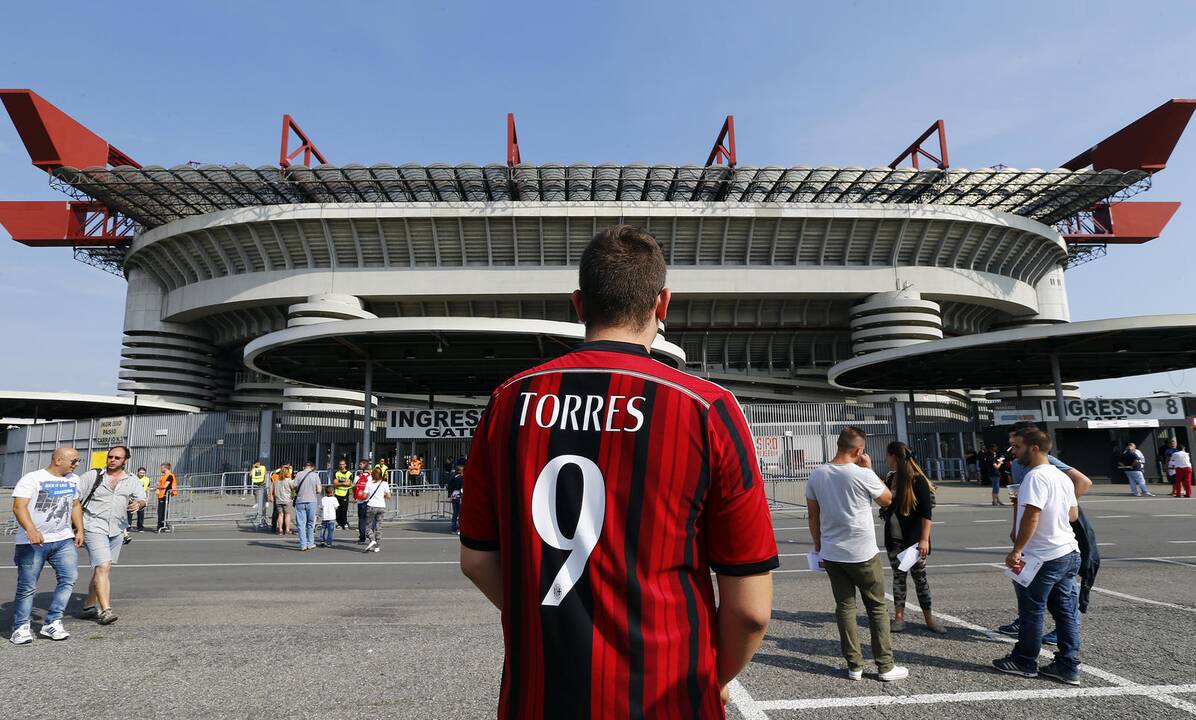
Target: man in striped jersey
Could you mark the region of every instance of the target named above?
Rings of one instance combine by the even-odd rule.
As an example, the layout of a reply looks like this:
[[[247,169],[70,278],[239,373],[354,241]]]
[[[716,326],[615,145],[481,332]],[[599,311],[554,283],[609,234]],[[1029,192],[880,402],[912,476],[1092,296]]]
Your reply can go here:
[[[502,613],[506,652],[498,714],[499,718],[723,718],[728,685],[757,650],[771,614],[772,571],[778,564],[776,544],[752,438],[741,409],[730,391],[652,360],[648,352],[671,297],[665,285],[666,263],[656,238],[641,229],[625,225],[608,228],[594,238],[583,252],[573,304],[586,329],[586,343],[564,356],[513,377],[494,391],[474,437],[466,471],[460,532],[462,570]],[[711,569],[717,578],[719,602],[715,607]]]

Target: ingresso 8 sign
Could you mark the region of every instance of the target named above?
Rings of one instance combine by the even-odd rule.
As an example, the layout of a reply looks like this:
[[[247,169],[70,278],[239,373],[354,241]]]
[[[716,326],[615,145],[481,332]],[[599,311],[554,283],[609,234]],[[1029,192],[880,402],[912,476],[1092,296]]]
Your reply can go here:
[[[1115,399],[1098,398],[1086,399],[1073,399],[1065,402],[1066,420],[1071,421],[1094,420],[1163,419],[1182,419],[1184,415],[1182,400],[1176,397],[1154,397],[1150,398]],[[1042,405],[1043,419],[1049,421],[1058,420],[1055,400],[1043,400]]]

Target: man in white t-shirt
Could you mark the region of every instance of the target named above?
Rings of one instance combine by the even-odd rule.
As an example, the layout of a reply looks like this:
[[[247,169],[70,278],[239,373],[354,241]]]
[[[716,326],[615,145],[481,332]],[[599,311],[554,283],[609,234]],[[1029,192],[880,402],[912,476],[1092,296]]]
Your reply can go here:
[[[386,474],[380,467],[375,467],[372,472],[370,480],[366,483],[365,488],[367,515],[366,528],[368,543],[362,552],[380,552],[381,530],[381,523],[386,510],[386,502],[391,496],[390,484]]]
[[[13,514],[19,525],[15,540],[14,562],[17,568],[17,588],[14,602],[12,643],[20,646],[33,641],[30,623],[34,596],[42,569],[48,562],[55,570],[57,583],[39,635],[52,640],[65,640],[70,636],[62,626],[61,620],[77,578],[77,549],[84,543],[84,527],[78,487],[78,478],[73,472],[79,462],[79,453],[73,448],[61,447],[54,450],[49,467],[25,474],[13,489]]]
[[[994,666],[1002,672],[1027,677],[1036,677],[1041,674],[1071,685],[1079,685],[1079,619],[1075,581],[1080,565],[1079,546],[1070,523],[1078,517],[1078,504],[1073,483],[1066,475],[1049,463],[1050,437],[1037,428],[1027,428],[1014,433],[1012,449],[1019,461],[1029,469],[1018,489],[1018,507],[1014,533],[1014,547],[1006,559],[1006,566],[1017,572],[1023,571],[1031,559],[1030,566],[1042,562],[1028,587],[1014,581],[1019,613],[1019,639],[1009,655],[994,661]],[[1059,645],[1052,663],[1038,668],[1044,615],[1048,609],[1055,621]]]
[[[858,636],[855,595],[858,589],[868,612],[873,658],[877,666],[880,680],[888,682],[908,677],[908,669],[894,665],[890,636],[890,624],[885,596],[885,584],[873,522],[872,502],[887,508],[892,502],[892,494],[871,468],[871,459],[865,451],[866,433],[849,425],[840,432],[837,443],[837,454],[830,464],[818,467],[812,472],[806,488],[809,527],[814,547],[830,580],[836,603],[836,617],[843,655],[847,662],[849,679],[860,680],[864,671]]]
[[[1193,470],[1190,455],[1183,446],[1176,446],[1168,461],[1168,469],[1174,476],[1174,496],[1192,498],[1192,486]]]

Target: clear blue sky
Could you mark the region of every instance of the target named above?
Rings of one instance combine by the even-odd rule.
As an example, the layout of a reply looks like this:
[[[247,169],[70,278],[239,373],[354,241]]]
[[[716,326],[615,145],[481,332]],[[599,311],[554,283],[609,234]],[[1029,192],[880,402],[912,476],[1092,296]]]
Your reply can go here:
[[[885,165],[936,117],[946,119],[953,167],[1054,167],[1171,97],[1196,97],[1196,6],[1189,2],[815,3],[604,2],[600,3],[346,2],[23,3],[6,6],[0,86],[32,88],[144,164],[213,163],[276,164],[281,114],[292,112],[332,162],[503,162],[506,111],[516,112],[525,162],[703,162],[724,115],[735,114],[740,164]],[[13,243],[0,230],[0,299],[8,337],[0,362],[0,388],[114,393],[123,315],[124,281],[73,261],[69,249],[35,250]],[[1108,257],[1067,273],[1073,320],[1196,310],[1196,129],[1191,127],[1145,199],[1185,202],[1163,237],[1142,247],[1112,248]],[[61,199],[29,161],[8,118],[0,118],[0,200]],[[1196,371],[1086,384],[1085,393],[1132,397],[1155,390],[1196,391]]]

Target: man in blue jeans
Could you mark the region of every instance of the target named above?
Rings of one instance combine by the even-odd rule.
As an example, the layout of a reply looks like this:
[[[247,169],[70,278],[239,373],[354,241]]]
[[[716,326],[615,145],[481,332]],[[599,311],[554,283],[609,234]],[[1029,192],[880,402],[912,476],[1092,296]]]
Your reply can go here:
[[[1013,581],[1018,603],[1019,639],[1009,655],[994,661],[994,667],[1003,672],[1026,677],[1036,677],[1041,674],[1071,685],[1079,685],[1079,618],[1075,580],[1080,564],[1079,547],[1070,523],[1078,517],[1078,504],[1072,480],[1049,462],[1050,438],[1037,428],[1025,428],[1013,434],[1012,449],[1019,462],[1028,469],[1019,489],[1014,547],[1006,559],[1006,566],[1016,573],[1031,572],[1036,561],[1042,563],[1027,585]],[[1041,651],[1044,614],[1048,609],[1055,621],[1058,638],[1058,649],[1052,662],[1040,668],[1037,660]]]
[[[1062,472],[1071,480],[1077,500],[1082,497],[1091,487],[1093,483],[1085,474],[1061,461],[1053,455],[1047,454],[1047,461]],[[1029,468],[1022,464],[1018,459],[1014,458],[1011,464],[1011,498],[1013,498],[1014,489],[1022,483]],[[997,628],[998,632],[1007,636],[1018,637],[1020,632],[1020,624],[1016,619],[1010,623]],[[1014,424],[1009,434],[1009,442],[1012,447],[1014,434],[1023,429],[1029,428],[1038,429],[1035,423],[1028,421],[1020,421]],[[1043,635],[1042,643],[1046,645],[1057,645],[1057,630],[1052,630]],[[1081,568],[1085,562],[1083,554],[1085,550],[1081,549]],[[1073,532],[1077,532],[1073,527]]]
[[[41,637],[58,641],[67,639],[70,635],[62,626],[61,619],[77,578],[77,550],[84,542],[84,528],[77,477],[74,471],[79,462],[78,452],[73,448],[61,447],[54,450],[49,467],[25,474],[13,489],[13,513],[19,525],[15,541],[14,562],[17,568],[17,586],[14,603],[12,644],[23,645],[33,641],[30,623],[34,597],[41,572],[47,562],[55,569],[57,584],[39,633]]]
[[[315,547],[315,537],[316,510],[322,491],[319,474],[314,470],[314,462],[309,461],[304,464],[304,469],[296,474],[292,482],[294,497],[295,516],[300,550],[305,551]]]

